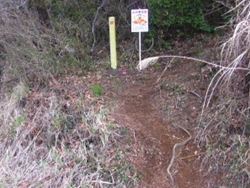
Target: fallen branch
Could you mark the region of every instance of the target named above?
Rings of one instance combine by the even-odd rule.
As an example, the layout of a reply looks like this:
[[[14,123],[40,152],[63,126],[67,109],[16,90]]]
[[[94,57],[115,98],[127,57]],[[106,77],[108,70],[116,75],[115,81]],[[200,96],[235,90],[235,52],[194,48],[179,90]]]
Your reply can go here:
[[[250,69],[249,68],[235,67],[228,67],[220,65],[219,65],[216,63],[208,62],[208,61],[195,58],[191,57],[184,56],[168,55],[162,55],[164,56],[160,56],[150,57],[145,59],[138,63],[137,68],[138,70],[142,70],[148,67],[148,66],[153,64],[156,63],[159,58],[174,58],[185,59],[189,60],[196,61],[208,64],[213,66],[216,67],[223,69],[230,70],[245,70],[250,71]],[[141,67],[140,65],[141,63]]]

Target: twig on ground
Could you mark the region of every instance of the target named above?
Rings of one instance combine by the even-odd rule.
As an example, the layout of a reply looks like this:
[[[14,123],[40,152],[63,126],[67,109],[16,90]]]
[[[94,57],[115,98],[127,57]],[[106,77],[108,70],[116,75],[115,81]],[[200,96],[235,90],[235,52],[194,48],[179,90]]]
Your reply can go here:
[[[194,91],[189,91],[189,93],[190,93],[197,97],[202,101],[204,100],[204,98]]]
[[[181,160],[191,158],[193,157],[197,157],[197,155],[189,155],[191,156],[182,157]]]

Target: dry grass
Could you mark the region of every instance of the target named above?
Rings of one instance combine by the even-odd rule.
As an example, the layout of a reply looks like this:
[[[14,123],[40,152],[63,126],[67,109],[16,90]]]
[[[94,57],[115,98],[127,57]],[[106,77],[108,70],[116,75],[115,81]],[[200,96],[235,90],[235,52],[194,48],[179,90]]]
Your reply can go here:
[[[91,39],[91,34],[88,34],[87,28],[91,28],[89,24],[83,20],[77,24],[68,19],[57,21],[50,26],[46,26],[41,23],[36,12],[28,9],[28,1],[23,1],[19,2],[10,0],[9,1],[0,1],[0,66],[3,61],[3,75],[1,79],[1,82],[11,87],[20,81],[27,83],[33,87],[35,82],[37,87],[41,87],[48,83],[48,79],[53,75],[64,74],[84,74],[93,64],[91,57],[84,53]],[[77,30],[77,35],[75,32]]]
[[[204,155],[203,165],[207,167],[208,171],[213,173],[221,169],[225,169],[225,173],[227,182],[226,185],[240,187],[249,187],[250,175],[248,167],[250,162],[250,153],[248,148],[250,143],[249,110],[249,68],[250,24],[249,19],[250,13],[250,1],[242,0],[240,1],[235,1],[235,6],[228,12],[234,15],[227,26],[231,28],[232,32],[226,41],[222,44],[221,57],[221,63],[220,65],[228,68],[222,69],[213,77],[206,94],[206,101],[204,101],[202,118],[200,122],[199,131],[197,138],[198,143],[201,148],[206,148]],[[217,98],[213,105],[209,105],[215,95]],[[244,69],[240,70],[239,67]]]
[[[104,105],[100,104],[94,105],[96,98],[85,97],[81,96],[76,98],[64,99],[70,91],[62,87],[63,96],[57,89],[48,91],[31,91],[23,84],[19,84],[13,91],[10,97],[6,96],[0,103],[1,110],[0,119],[1,117],[0,136],[1,140],[0,145],[0,187],[6,188],[9,187],[110,187],[135,186],[137,179],[135,172],[126,159],[124,151],[126,148],[119,147],[118,140],[122,139],[124,134],[122,130],[109,121],[109,114]],[[25,99],[25,104],[20,106],[21,98]]]
[[[4,55],[4,59],[6,67],[5,69],[5,73],[9,73],[1,80],[6,81],[18,79],[23,79],[23,80],[28,78],[33,79],[34,75],[38,75],[34,77],[42,79],[46,77],[49,73],[41,66],[49,59],[45,57],[47,52],[41,50],[45,49],[42,45],[46,44],[49,45],[48,42],[51,40],[48,35],[44,34],[42,38],[40,29],[35,25],[35,20],[29,18],[23,13],[19,10],[14,8],[14,7],[4,3],[0,3],[1,12],[0,13],[1,21],[0,43],[6,53]]]

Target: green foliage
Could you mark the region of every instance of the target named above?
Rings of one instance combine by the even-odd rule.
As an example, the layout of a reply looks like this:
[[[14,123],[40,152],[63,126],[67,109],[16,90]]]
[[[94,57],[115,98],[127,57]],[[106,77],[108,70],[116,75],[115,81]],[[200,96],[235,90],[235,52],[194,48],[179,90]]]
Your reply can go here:
[[[101,85],[99,84],[93,84],[91,87],[91,89],[94,95],[98,96],[102,95],[103,91]]]
[[[150,16],[151,20],[150,19],[151,25],[151,35],[155,36],[156,34],[162,38],[168,37],[172,35],[176,35],[180,37],[185,36],[191,33],[199,31],[211,32],[213,28],[207,23],[204,17],[202,10],[202,6],[203,4],[201,0],[149,0],[149,6],[151,14]]]

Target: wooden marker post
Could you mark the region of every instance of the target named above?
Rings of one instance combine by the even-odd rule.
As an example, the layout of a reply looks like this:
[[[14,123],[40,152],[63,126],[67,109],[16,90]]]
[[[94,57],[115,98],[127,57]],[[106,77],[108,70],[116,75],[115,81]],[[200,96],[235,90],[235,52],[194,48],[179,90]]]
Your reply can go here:
[[[111,68],[113,69],[117,69],[117,59],[116,42],[116,36],[115,21],[115,17],[109,17],[109,26],[110,42],[110,52]]]

